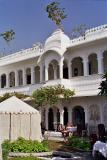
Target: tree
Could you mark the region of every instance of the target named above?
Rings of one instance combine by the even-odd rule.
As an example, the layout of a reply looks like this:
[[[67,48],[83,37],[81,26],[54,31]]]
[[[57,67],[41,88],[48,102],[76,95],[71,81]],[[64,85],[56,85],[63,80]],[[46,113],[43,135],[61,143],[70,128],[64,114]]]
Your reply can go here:
[[[3,38],[7,43],[14,39],[15,32],[11,29],[12,30],[6,31],[0,34],[1,38],[2,36]]]
[[[48,103],[51,107],[52,106],[58,102],[61,98],[62,97],[67,100],[73,96],[74,95],[74,91],[70,90],[71,89],[66,89],[64,86],[60,85],[57,85],[53,86],[49,86],[38,89],[33,92],[33,96],[35,103],[36,107],[39,107],[37,108],[48,105]]]
[[[83,24],[78,25],[80,26],[75,27],[72,29],[71,38],[76,38],[80,36],[84,36],[85,39],[85,32],[88,28],[87,25]]]
[[[64,10],[66,9],[62,8],[59,7],[60,3],[58,2],[53,2],[49,4],[48,4],[46,8],[46,12],[48,13],[48,18],[49,18],[56,24],[58,28],[63,29],[62,26],[62,20],[66,18],[68,16],[66,15]]]
[[[100,89],[99,95],[103,96],[107,96],[107,70],[106,72],[103,76],[102,78],[103,78],[102,82],[100,84],[99,90]]]

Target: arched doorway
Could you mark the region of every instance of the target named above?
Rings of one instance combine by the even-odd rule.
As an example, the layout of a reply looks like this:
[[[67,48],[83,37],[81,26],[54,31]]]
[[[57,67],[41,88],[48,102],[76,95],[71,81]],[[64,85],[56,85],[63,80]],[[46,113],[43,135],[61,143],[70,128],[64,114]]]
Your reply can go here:
[[[76,125],[80,124],[85,127],[85,113],[83,107],[79,106],[77,106],[73,108],[72,116],[73,118],[73,125]]]
[[[51,108],[50,107],[48,114],[48,129],[50,130],[54,130],[54,127],[53,123],[54,119],[53,109]]]
[[[64,125],[67,125],[68,121],[68,110],[65,106],[64,108]]]

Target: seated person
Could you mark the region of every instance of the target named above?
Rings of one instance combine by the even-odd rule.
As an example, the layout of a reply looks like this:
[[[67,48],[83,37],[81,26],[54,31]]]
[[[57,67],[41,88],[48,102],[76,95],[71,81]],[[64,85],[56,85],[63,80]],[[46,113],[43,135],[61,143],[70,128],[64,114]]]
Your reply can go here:
[[[62,124],[59,124],[58,129],[58,131],[62,133],[62,135],[64,138],[68,136],[67,135],[68,132]]]

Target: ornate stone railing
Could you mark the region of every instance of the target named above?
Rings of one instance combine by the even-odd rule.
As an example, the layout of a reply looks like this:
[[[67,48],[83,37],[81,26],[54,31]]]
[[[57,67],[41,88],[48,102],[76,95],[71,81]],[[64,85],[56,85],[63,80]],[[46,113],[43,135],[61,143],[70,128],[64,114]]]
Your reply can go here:
[[[71,40],[71,43],[69,47],[75,46],[86,42],[92,41],[98,39],[107,37],[107,25],[103,25],[90,29],[86,30],[85,34],[83,34],[85,35]]]
[[[59,84],[63,85],[67,88],[74,90],[75,90],[75,97],[82,96],[89,96],[98,95],[99,91],[99,88],[98,90],[101,80],[102,82],[102,75],[91,75],[89,76],[73,77],[70,79],[64,79],[50,80],[46,82],[32,85],[29,85],[17,87],[8,88],[0,89],[0,95],[2,95],[7,92],[20,92],[25,94],[29,94],[31,95],[33,91],[39,88],[44,86],[55,85]]]

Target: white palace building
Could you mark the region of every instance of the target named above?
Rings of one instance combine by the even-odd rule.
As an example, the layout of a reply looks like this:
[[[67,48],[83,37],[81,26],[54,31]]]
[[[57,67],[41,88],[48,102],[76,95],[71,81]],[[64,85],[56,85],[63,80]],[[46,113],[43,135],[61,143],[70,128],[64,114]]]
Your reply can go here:
[[[61,99],[60,103],[53,107],[49,106],[41,110],[42,121],[44,121],[46,129],[53,130],[54,123],[57,122],[67,125],[67,122],[71,122],[75,125],[79,123],[84,124],[88,124],[92,125],[95,121],[96,124],[100,123],[104,123],[107,128],[107,99],[98,95],[100,82],[102,81],[102,77],[103,73],[107,70],[107,25],[103,25],[95,28],[90,29],[85,31],[85,36],[80,37],[75,39],[70,39],[64,32],[59,29],[52,33],[46,40],[44,46],[39,44],[35,45],[31,48],[20,51],[10,55],[6,56],[0,58],[0,96],[7,92],[19,92],[31,95],[33,91],[41,87],[49,85],[55,85],[59,84],[63,85],[67,88],[75,90],[75,96],[68,101],[67,102]]]

